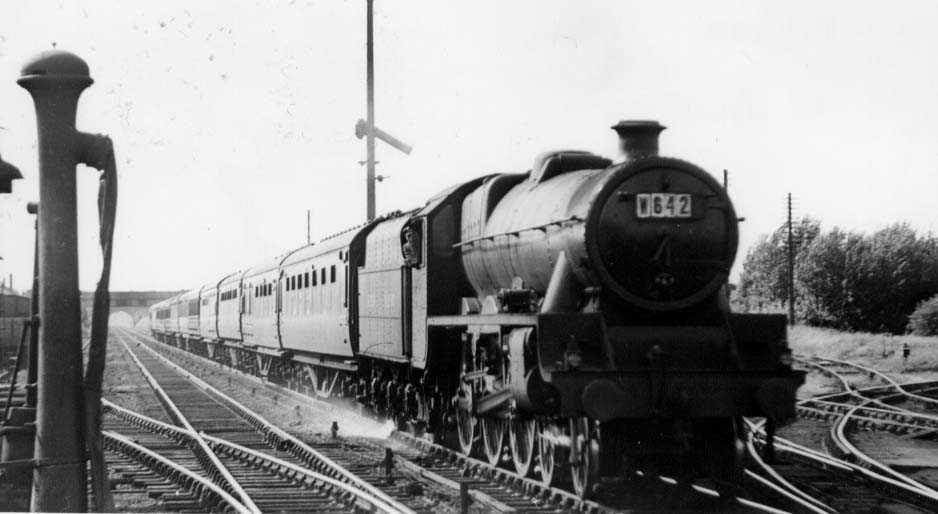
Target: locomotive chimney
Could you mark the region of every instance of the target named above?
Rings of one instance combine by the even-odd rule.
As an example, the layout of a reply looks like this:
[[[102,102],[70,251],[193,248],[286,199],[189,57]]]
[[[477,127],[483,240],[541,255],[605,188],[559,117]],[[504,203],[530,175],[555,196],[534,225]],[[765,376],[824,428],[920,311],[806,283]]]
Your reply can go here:
[[[616,131],[620,139],[620,148],[625,157],[626,161],[630,161],[658,155],[658,136],[666,127],[653,120],[624,120],[610,127]]]

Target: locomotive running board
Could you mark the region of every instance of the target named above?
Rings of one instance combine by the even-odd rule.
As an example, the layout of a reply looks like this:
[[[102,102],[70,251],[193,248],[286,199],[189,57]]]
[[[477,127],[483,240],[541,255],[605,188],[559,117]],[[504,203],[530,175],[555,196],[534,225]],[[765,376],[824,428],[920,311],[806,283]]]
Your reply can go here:
[[[427,318],[427,326],[469,326],[490,325],[513,326],[537,326],[538,314],[482,314],[480,315],[454,315],[432,316]]]

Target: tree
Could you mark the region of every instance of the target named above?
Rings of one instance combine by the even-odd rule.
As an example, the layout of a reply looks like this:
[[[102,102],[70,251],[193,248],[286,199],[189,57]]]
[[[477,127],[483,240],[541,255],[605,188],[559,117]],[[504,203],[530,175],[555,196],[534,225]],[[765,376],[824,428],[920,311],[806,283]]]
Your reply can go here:
[[[908,331],[916,335],[927,336],[934,336],[938,335],[938,295],[921,302],[909,318]]]
[[[787,224],[780,227],[771,234],[762,236],[757,244],[748,252],[743,264],[737,300],[745,311],[759,311],[780,305],[787,301],[788,275],[788,237]],[[814,219],[805,217],[793,224],[793,245],[795,252],[795,260],[797,264],[804,251],[820,233],[820,222]]]
[[[814,238],[805,249],[801,259],[799,259],[795,270],[798,314],[807,324],[821,326],[837,326],[844,317],[845,301],[845,273],[847,240],[850,236],[836,227],[830,232]]]
[[[938,239],[931,235],[919,236],[907,223],[898,223],[868,235],[835,229],[821,235],[817,223],[806,218],[799,223],[795,264],[796,310],[799,318],[809,324],[853,330],[900,333],[909,326],[909,314],[924,300],[938,294]],[[765,306],[781,306],[786,299],[787,275],[786,234],[783,227],[760,240],[747,255],[740,281],[740,291],[737,302],[745,310],[765,310]]]

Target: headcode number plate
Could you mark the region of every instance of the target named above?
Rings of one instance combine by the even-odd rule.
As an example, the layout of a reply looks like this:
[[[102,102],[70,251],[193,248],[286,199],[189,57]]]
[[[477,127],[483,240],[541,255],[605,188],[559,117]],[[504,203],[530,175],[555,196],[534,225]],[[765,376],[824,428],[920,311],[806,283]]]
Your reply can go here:
[[[636,195],[636,216],[639,218],[690,218],[692,215],[692,198],[690,194],[659,193],[645,193]]]

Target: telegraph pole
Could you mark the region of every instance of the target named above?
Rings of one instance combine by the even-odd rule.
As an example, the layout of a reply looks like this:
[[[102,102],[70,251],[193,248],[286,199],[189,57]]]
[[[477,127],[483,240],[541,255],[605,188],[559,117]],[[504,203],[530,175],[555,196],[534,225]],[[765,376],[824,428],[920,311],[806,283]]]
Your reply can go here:
[[[795,321],[794,298],[794,249],[793,242],[792,195],[788,192],[787,201],[787,226],[788,232],[787,237],[788,245],[788,282],[787,286],[788,292],[789,325],[794,325]]]
[[[375,217],[375,135],[374,130],[375,126],[374,85],[374,52],[373,29],[373,6],[374,0],[366,0],[367,5],[366,24],[366,87],[367,105],[366,122],[367,126],[366,141],[367,157],[366,200],[367,204],[366,211],[366,221],[372,221]]]
[[[375,184],[376,180],[375,167],[377,162],[375,158],[375,138],[379,139],[405,154],[410,154],[412,147],[375,126],[374,75],[374,45],[373,22],[373,8],[374,0],[366,0],[367,11],[366,16],[366,97],[367,107],[366,120],[359,119],[355,127],[356,138],[366,138],[367,159],[362,163],[367,165],[366,189],[366,216],[368,222],[376,217],[375,196]],[[378,181],[388,177],[377,177]]]

